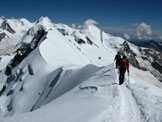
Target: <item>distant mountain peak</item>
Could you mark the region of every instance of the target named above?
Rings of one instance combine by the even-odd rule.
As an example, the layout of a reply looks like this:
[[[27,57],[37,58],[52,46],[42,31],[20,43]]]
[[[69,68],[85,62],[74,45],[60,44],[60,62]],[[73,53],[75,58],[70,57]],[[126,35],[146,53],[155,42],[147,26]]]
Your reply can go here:
[[[51,19],[47,17],[41,16],[43,17],[41,17],[35,22],[37,23],[48,22],[53,23]]]
[[[152,48],[158,51],[162,51],[162,47],[161,43],[154,40],[150,40],[146,41],[131,41],[131,43],[135,44],[135,45],[143,47]]]
[[[153,40],[149,40],[148,43],[157,43],[157,42]]]

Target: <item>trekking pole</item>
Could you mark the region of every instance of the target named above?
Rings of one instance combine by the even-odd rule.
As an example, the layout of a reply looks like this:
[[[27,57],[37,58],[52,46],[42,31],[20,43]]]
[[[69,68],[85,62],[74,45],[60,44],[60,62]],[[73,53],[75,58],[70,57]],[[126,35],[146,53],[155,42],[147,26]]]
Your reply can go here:
[[[130,84],[129,79],[129,71],[128,74],[128,84]]]

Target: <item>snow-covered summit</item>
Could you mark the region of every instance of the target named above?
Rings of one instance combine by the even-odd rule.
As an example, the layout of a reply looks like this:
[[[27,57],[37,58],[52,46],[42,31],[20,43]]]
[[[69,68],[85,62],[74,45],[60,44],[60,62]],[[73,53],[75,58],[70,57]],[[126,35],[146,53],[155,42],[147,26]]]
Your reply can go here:
[[[10,18],[12,19],[8,19],[8,22],[11,27],[15,29],[14,30],[18,33],[21,33],[21,31],[23,32],[27,32],[25,31],[27,30],[33,26],[33,23],[30,23],[27,19],[23,18],[19,19]]]
[[[54,24],[51,19],[47,18],[49,17],[42,17],[44,16],[41,17],[34,23],[39,24],[44,26],[48,29],[47,30],[53,27],[54,25]]]

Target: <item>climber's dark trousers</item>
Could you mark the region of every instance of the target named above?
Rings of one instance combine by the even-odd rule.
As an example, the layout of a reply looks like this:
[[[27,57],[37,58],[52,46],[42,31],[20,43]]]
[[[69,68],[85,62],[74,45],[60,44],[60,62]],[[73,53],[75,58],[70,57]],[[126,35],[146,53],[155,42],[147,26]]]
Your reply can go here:
[[[119,73],[119,83],[120,85],[123,84],[125,76],[125,74],[126,70],[120,70]]]

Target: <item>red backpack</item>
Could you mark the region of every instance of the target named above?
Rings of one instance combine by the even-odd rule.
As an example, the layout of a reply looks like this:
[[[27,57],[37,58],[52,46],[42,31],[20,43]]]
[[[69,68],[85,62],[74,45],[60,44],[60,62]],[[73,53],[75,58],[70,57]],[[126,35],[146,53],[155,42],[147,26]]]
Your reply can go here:
[[[120,65],[119,69],[122,70],[126,70],[126,68],[129,69],[129,64],[128,60],[124,59],[122,59],[120,63]]]

